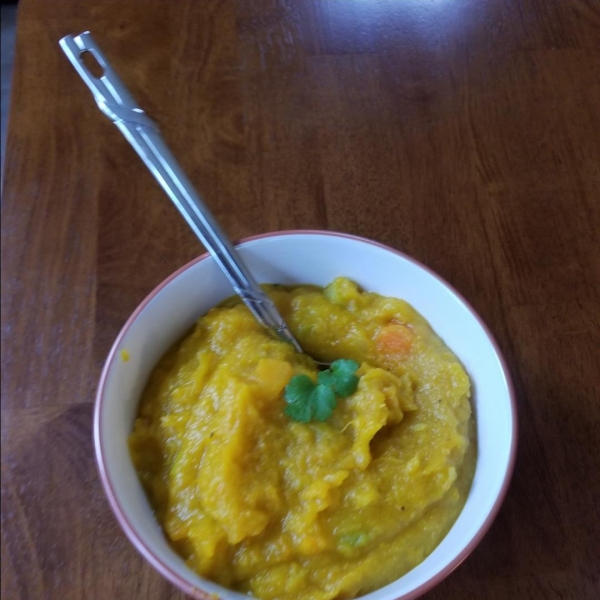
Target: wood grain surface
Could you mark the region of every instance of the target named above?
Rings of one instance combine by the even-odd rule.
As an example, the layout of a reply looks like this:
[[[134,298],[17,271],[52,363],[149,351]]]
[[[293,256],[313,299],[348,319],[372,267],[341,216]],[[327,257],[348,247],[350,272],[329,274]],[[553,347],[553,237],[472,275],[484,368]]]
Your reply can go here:
[[[6,599],[180,600],[183,596],[145,563],[120,531],[101,489],[94,461],[91,426],[94,394],[103,360],[129,313],[162,279],[203,250],[119,132],[100,114],[88,91],[57,46],[62,35],[90,30],[139,102],[160,125],[169,144],[232,238],[289,228],[320,228],[359,234],[402,250],[436,270],[469,300],[497,337],[515,379],[520,423],[518,461],[508,496],[491,530],[467,561],[426,597],[430,599],[591,599],[600,597],[600,7],[598,0],[227,0],[213,1],[21,0],[19,11],[16,64],[4,177],[2,216],[2,597]]]

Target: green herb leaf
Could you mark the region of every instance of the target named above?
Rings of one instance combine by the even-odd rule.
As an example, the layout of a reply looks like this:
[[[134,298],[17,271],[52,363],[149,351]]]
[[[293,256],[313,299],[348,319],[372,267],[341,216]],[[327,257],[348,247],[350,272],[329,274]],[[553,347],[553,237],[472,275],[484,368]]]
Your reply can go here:
[[[292,420],[304,423],[308,423],[311,419],[311,406],[309,402],[302,401],[298,401],[290,404],[286,404],[284,411],[286,415],[292,419]]]
[[[335,392],[338,396],[345,397],[349,396],[355,392],[357,388],[359,379],[355,374],[359,367],[358,363],[356,361],[344,359],[340,359],[333,362],[331,366],[331,369],[333,376],[332,386]]]
[[[355,373],[358,369],[359,365],[356,361],[347,359],[338,359],[331,364],[331,369],[333,373],[343,375],[351,375]]]
[[[306,423],[312,419],[313,411],[310,400],[311,395],[316,388],[316,386],[312,379],[306,374],[293,376],[285,389],[284,395],[287,403],[284,411],[287,416],[296,421]]]
[[[337,402],[334,392],[328,385],[318,384],[309,397],[314,420],[322,422],[327,420],[332,414]]]
[[[343,397],[347,397],[353,394],[357,390],[359,379],[355,374],[343,375],[336,375],[334,378],[333,385],[333,389],[338,396]]]
[[[327,385],[325,386],[333,387],[334,381],[334,376],[331,370],[327,369],[318,373],[317,380],[318,384]]]
[[[315,384],[311,378],[305,374],[296,375],[291,378],[285,389],[285,396],[286,400],[289,404],[302,403],[306,401],[315,387]]]
[[[353,360],[340,359],[331,364],[331,368],[319,373],[317,377],[317,384],[306,374],[293,376],[285,389],[286,406],[284,411],[287,416],[296,421],[306,423],[312,420],[322,422],[327,420],[332,414],[336,406],[338,397],[347,397],[356,391],[359,379],[355,373],[360,366]]]

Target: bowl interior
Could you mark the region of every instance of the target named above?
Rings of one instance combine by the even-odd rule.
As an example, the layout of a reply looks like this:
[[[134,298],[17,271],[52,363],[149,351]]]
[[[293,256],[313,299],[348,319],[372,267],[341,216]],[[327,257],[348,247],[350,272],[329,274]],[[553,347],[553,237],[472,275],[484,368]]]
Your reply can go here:
[[[455,292],[430,271],[407,257],[375,243],[345,235],[314,232],[294,232],[260,237],[241,243],[239,250],[259,282],[290,284],[308,283],[323,285],[340,275],[349,277],[367,290],[407,300],[422,314],[462,362],[471,378],[478,439],[478,459],[472,487],[464,509],[449,533],[426,560],[394,583],[363,597],[372,600],[386,600],[415,597],[443,578],[472,550],[491,522],[505,491],[514,457],[515,418],[510,382],[493,341],[477,316]],[[184,334],[204,312],[233,293],[228,282],[210,257],[202,257],[179,271],[158,287],[140,306],[128,321],[117,339],[106,364],[97,398],[95,430],[97,456],[103,482],[114,512],[134,545],[165,576],[188,593],[197,593],[198,589],[229,599],[248,598],[203,579],[191,571],[167,543],[154,517],[129,456],[127,441],[136,414],[139,397],[151,370],[167,348]],[[127,350],[130,360],[123,360],[121,350]]]

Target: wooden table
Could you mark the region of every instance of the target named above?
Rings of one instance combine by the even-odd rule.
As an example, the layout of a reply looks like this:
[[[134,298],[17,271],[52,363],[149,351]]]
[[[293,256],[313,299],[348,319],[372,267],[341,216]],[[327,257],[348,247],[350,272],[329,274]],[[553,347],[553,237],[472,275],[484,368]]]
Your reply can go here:
[[[5,170],[2,227],[2,592],[6,599],[175,599],[183,596],[145,563],[121,532],[102,493],[94,461],[91,428],[94,393],[102,363],[120,327],[142,298],[170,273],[203,250],[117,130],[101,114],[57,45],[63,35],[90,29],[140,103],[160,124],[167,140],[233,239],[277,229],[322,228],[359,234],[405,251],[441,274],[467,297],[495,334],[512,370],[518,396],[520,446],[512,486],[494,526],[470,558],[427,599],[590,599],[600,597],[600,334],[600,4],[595,0],[370,0],[235,0],[213,1],[21,0],[16,64]]]

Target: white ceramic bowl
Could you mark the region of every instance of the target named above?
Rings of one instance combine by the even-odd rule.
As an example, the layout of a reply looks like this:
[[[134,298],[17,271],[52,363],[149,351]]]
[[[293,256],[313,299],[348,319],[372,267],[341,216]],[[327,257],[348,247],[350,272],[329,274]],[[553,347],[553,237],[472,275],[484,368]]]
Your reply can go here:
[[[367,290],[407,300],[424,316],[462,362],[471,378],[478,439],[478,459],[472,487],[464,509],[448,534],[434,551],[418,566],[390,585],[364,596],[365,600],[391,600],[416,598],[441,581],[472,551],[490,526],[504,497],[512,471],[516,447],[516,413],[511,381],[504,362],[490,333],[477,315],[458,293],[430,270],[405,255],[377,243],[344,234],[314,231],[295,231],[263,235],[243,241],[237,248],[259,282],[290,284],[308,283],[322,285],[343,274]],[[183,267],[158,286],[141,304],[123,327],[109,355],[102,375],[96,400],[94,430],[96,454],[102,481],[113,511],[128,537],[147,560],[170,581],[193,597],[204,600],[215,598],[247,600],[247,596],[223,588],[196,575],[169,546],[154,516],[139,481],[128,451],[127,438],[132,428],[140,395],[151,370],[169,346],[184,334],[203,313],[233,293],[228,282],[207,254]],[[122,349],[129,353],[129,360],[124,361]]]

